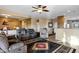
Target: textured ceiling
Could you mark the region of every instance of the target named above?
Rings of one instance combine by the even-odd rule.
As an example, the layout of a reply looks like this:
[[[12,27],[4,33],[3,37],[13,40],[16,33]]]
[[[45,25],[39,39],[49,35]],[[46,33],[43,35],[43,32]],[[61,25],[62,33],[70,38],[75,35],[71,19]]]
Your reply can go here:
[[[11,17],[15,16],[13,17],[23,16],[21,17],[26,17],[39,18],[47,18],[51,19],[56,17],[59,16],[64,15],[68,17],[78,17],[79,15],[79,6],[77,5],[47,5],[47,10],[48,8],[49,12],[44,12],[40,14],[35,12],[32,12],[33,9],[32,8],[33,5],[0,5],[0,14],[7,14],[14,15]]]

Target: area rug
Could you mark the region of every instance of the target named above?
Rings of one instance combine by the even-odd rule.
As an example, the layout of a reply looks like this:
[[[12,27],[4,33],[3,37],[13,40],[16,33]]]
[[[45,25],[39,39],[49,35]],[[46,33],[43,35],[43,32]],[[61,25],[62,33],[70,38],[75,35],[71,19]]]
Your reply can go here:
[[[74,49],[63,45],[54,53],[75,53],[76,49]]]
[[[40,42],[36,42],[36,43],[29,44],[28,43],[27,52],[30,53],[50,53],[59,47],[61,44],[59,44],[52,42],[47,42],[48,44],[48,49],[43,50],[39,50],[33,49],[35,45],[37,43],[41,43]],[[38,44],[37,46],[39,46]],[[43,46],[42,45],[42,47],[43,47]]]
[[[36,42],[35,42],[27,45],[27,53],[75,53],[76,51],[76,49],[70,47],[60,44],[53,42],[49,42],[48,40],[47,44],[48,42],[48,49],[40,50],[33,49],[33,48],[36,43],[40,43],[40,41]],[[44,44],[40,45],[35,45],[38,47],[45,48]]]

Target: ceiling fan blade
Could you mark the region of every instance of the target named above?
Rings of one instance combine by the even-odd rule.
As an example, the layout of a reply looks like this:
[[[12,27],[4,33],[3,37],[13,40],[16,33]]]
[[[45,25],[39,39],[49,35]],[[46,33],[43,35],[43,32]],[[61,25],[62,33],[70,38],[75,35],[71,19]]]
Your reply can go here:
[[[38,10],[36,10],[31,11],[34,12]]]
[[[48,6],[44,6],[41,8],[46,8]]]
[[[42,11],[49,12],[49,10],[48,10],[44,10]]]
[[[38,8],[41,8],[42,5],[38,5]]]
[[[32,8],[37,9],[39,8],[37,8],[32,6]]]

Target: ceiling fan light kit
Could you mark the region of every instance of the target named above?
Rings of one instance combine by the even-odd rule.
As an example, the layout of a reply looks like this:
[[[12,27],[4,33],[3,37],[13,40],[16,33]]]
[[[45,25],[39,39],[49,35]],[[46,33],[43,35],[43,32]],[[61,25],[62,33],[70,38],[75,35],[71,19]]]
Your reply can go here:
[[[35,9],[31,12],[36,12],[40,13],[45,12],[49,12],[49,10],[47,10],[47,6],[39,5],[35,6],[37,7],[32,6],[33,9]]]

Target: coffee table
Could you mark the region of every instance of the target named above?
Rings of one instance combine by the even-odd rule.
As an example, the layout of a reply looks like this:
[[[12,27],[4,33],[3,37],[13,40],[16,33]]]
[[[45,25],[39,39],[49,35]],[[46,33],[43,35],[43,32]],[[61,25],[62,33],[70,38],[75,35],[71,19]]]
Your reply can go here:
[[[50,53],[59,47],[61,44],[59,44],[45,40],[46,41],[39,41],[31,43],[27,45],[27,53]],[[44,43],[46,47],[45,46],[45,49],[43,45],[42,48],[38,48],[36,47],[38,43]],[[38,46],[40,46],[39,44]]]

